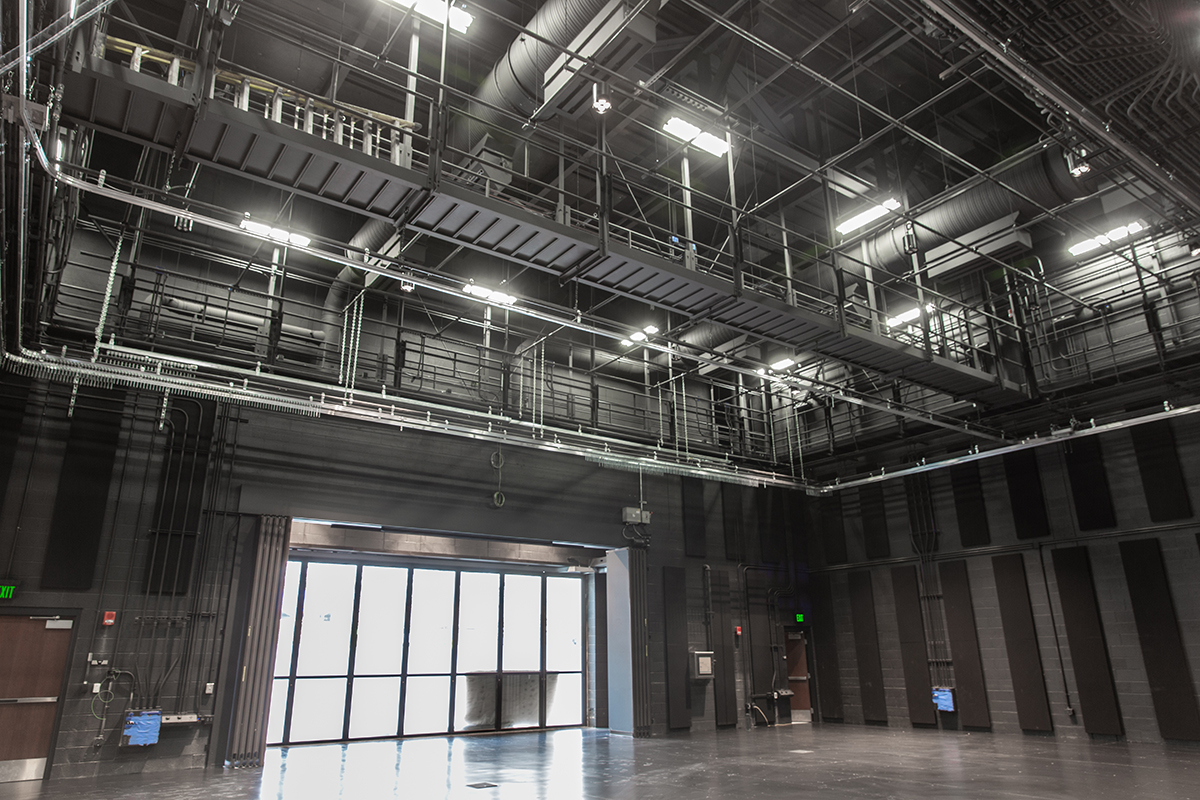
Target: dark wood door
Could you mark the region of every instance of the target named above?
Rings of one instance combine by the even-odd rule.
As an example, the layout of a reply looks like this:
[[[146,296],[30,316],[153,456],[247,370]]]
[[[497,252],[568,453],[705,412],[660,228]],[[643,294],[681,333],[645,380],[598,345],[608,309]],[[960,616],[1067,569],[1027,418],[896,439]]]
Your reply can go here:
[[[51,619],[0,615],[0,781],[41,779],[51,750],[54,726],[71,640],[71,620]]]
[[[788,687],[793,693],[790,700],[790,706],[793,711],[811,711],[810,677],[808,667],[806,633],[802,631],[788,631],[787,636],[787,647],[786,651],[788,668]]]

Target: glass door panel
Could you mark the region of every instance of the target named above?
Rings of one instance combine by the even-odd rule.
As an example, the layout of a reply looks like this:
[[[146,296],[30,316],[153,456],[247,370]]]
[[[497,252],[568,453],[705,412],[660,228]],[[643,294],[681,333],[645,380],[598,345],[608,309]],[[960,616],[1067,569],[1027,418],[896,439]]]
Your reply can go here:
[[[536,727],[540,726],[540,674],[503,674],[502,679],[502,692],[501,727],[505,729]]]
[[[296,680],[292,714],[288,742],[335,740],[343,739],[347,679],[343,678],[310,678]]]
[[[389,736],[396,736],[398,731],[401,677],[390,677],[376,678],[356,678],[353,683],[349,735],[350,739]]]
[[[546,577],[546,669],[551,672],[580,671],[582,667],[582,600],[579,579],[570,578]]]
[[[293,561],[286,564],[285,577],[274,673],[275,677],[285,677],[290,674],[293,650],[296,616],[301,568],[301,563]]]
[[[454,728],[456,732],[487,730],[495,730],[496,724],[497,679],[494,674],[483,674],[460,675],[456,677],[455,699],[455,719]]]
[[[451,571],[431,570],[413,570],[412,575],[413,582],[410,645],[407,669],[407,674],[445,674],[450,672],[453,637],[453,621],[455,597],[455,573]],[[448,719],[448,700],[446,713],[447,719],[443,721],[443,730]]]
[[[274,744],[282,742],[283,738],[289,682],[286,678],[276,678],[272,683],[272,691],[269,710],[266,740],[268,744]],[[290,650],[288,656],[290,661]]]
[[[346,675],[348,671],[349,651],[357,567],[350,564],[309,563],[307,570],[296,675],[303,676],[332,675]]]
[[[362,572],[360,605],[356,634],[355,675],[399,675],[402,671],[406,601],[408,577],[408,569],[371,566],[364,566]]]
[[[548,674],[546,678],[547,726],[581,725],[583,712],[583,682],[581,673],[564,673],[560,674]]]
[[[450,680],[449,676],[422,676],[408,678],[405,704],[403,733],[407,735],[447,732],[449,723],[449,706]]]
[[[541,576],[506,575],[504,581],[503,651],[502,669],[507,672],[520,671],[537,671],[541,669]]]
[[[481,573],[463,572],[460,579],[459,634],[456,672],[461,673],[496,672],[497,666],[499,603],[499,590],[500,576],[495,573]]]

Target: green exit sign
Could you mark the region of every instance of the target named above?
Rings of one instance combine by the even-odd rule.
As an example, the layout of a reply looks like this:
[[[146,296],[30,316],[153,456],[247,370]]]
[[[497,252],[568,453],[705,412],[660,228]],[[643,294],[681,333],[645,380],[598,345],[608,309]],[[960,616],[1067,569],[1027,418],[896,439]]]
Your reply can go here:
[[[15,595],[15,589],[17,588],[15,584],[10,584],[6,585],[0,585],[0,600],[13,599]]]
[[[803,623],[805,620],[803,613],[795,613],[795,621],[798,623]]]

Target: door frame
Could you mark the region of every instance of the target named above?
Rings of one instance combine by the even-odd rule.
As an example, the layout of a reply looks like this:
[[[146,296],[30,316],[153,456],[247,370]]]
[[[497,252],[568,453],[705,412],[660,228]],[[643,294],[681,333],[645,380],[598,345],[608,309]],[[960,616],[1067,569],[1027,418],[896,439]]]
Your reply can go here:
[[[815,658],[814,653],[813,630],[811,623],[799,623],[784,624],[785,655],[788,634],[795,633],[803,634],[805,641],[806,669],[808,677],[807,681],[809,692],[811,720],[815,725],[819,719],[819,704],[816,688]]]
[[[52,728],[50,746],[45,768],[41,781],[49,780],[54,764],[54,759],[64,711],[71,683],[71,676],[83,609],[78,607],[74,608],[52,608],[21,606],[0,606],[0,615],[7,616],[34,617],[58,617],[72,620],[71,632],[67,650],[66,662],[58,695],[59,699]]]

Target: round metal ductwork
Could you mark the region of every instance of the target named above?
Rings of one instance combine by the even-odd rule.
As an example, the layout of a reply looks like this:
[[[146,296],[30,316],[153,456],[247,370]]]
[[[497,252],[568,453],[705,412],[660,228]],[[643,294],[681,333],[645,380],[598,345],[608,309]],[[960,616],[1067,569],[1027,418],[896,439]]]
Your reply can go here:
[[[1044,208],[1054,209],[1095,190],[1087,182],[1071,176],[1061,148],[1048,147],[1037,154],[997,174],[995,180],[981,183],[915,217],[918,246],[924,252],[971,232],[1008,214],[1017,212],[1024,217],[1036,215]],[[873,267],[895,272],[907,266],[909,261],[904,249],[905,225],[898,225],[865,242],[867,260]],[[1015,193],[999,184],[1012,187]]]

